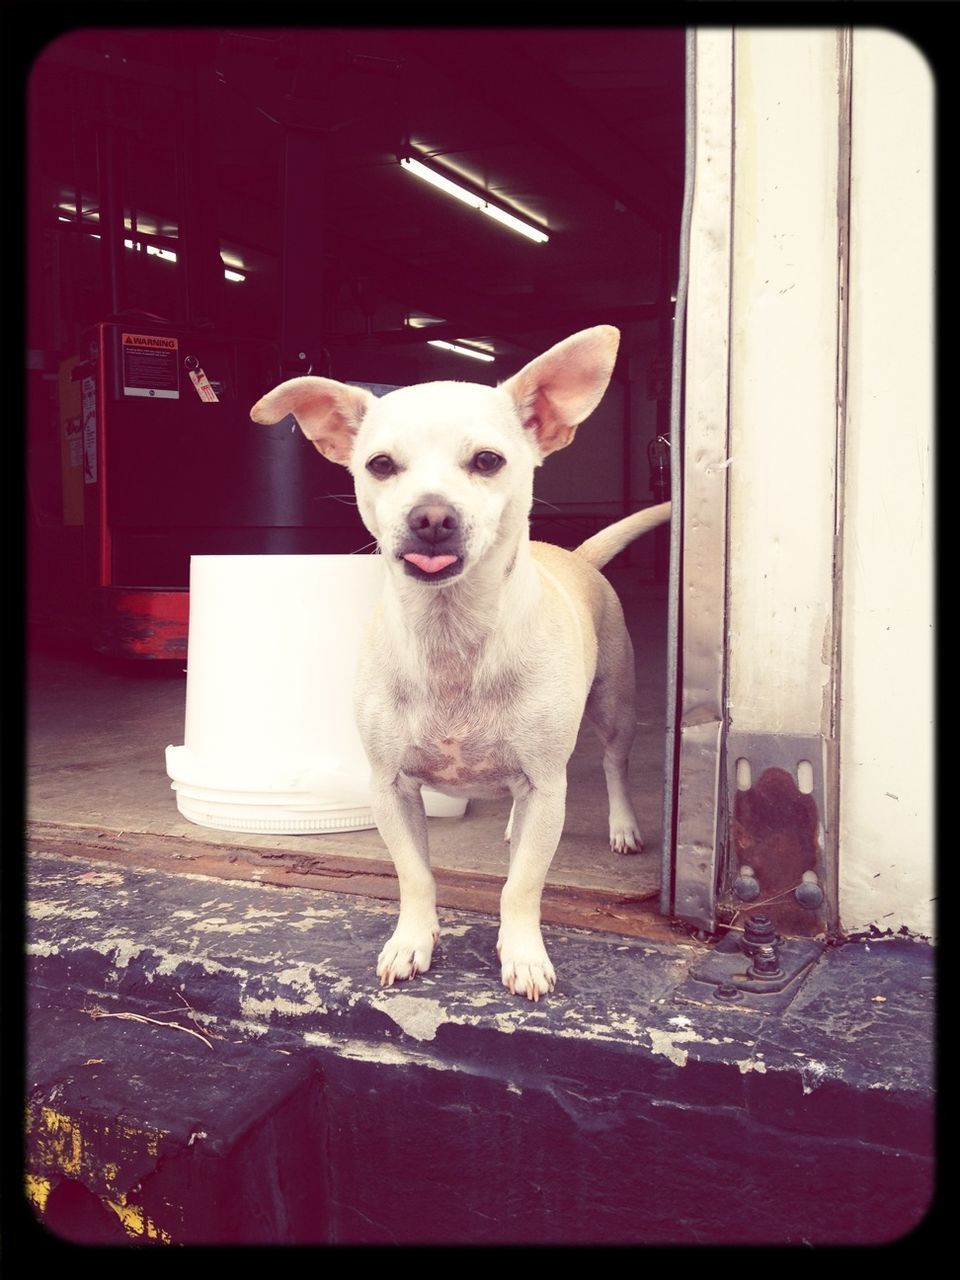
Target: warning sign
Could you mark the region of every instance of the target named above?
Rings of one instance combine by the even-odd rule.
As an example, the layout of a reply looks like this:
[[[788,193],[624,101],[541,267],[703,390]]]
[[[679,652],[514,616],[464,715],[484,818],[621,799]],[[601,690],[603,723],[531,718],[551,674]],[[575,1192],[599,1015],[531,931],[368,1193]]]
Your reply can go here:
[[[153,398],[179,398],[179,377],[178,338],[166,335],[151,335],[122,333],[122,346],[123,392],[125,396],[143,396]]]

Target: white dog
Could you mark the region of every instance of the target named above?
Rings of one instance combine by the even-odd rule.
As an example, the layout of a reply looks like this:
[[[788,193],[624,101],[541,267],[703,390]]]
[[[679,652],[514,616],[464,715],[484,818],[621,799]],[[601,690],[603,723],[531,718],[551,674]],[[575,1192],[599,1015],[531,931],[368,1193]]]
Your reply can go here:
[[[640,851],[642,843],[626,784],[627,756],[635,731],[633,656],[619,601],[599,568],[636,537],[669,519],[670,503],[649,508],[608,527],[572,552],[528,540],[534,469],[547,455],[571,442],[576,428],[600,402],[614,369],[619,330],[603,325],[574,335],[548,350],[499,387],[443,381],[394,390],[383,397],[321,377],[294,377],[264,396],[250,412],[255,422],[274,423],[291,413],[318,451],[352,471],[362,520],[378,543],[387,567],[385,592],[360,656],[356,701],[357,724],[371,765],[373,814],[397,870],[401,897],[398,924],[378,958],[377,973],[384,986],[428,971],[439,928],[420,786],[470,798],[512,795],[509,870],[502,893],[498,953],[505,986],[533,1000],[554,989],[556,978],[539,927],[542,888],[564,825],[566,770],[584,712],[603,742],[611,849],[622,853]]]

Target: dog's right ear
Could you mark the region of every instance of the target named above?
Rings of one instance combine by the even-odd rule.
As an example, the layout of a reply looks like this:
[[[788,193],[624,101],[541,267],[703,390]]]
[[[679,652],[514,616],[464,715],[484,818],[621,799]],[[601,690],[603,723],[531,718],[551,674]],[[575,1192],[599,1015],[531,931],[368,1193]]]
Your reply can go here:
[[[377,398],[368,391],[318,376],[302,376],[284,382],[261,398],[250,411],[251,420],[261,424],[272,424],[280,421],[289,414],[294,417],[304,434],[325,457],[344,466],[349,465],[357,431],[365,415]]]

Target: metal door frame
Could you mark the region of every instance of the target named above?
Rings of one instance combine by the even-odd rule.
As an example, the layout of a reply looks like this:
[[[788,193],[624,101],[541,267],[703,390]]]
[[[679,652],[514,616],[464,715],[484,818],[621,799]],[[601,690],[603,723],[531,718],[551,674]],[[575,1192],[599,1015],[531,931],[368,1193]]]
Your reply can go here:
[[[830,928],[837,923],[837,850],[840,520],[846,368],[846,257],[849,240],[850,32],[827,28],[791,32],[710,28],[687,33],[685,179],[671,413],[674,510],[670,582],[668,714],[662,911],[705,933],[717,929],[719,900],[734,882],[738,837],[732,815],[738,786],[736,761],[756,780],[767,768],[793,774],[799,792],[811,788],[819,822],[818,848],[808,867],[826,896],[815,925]],[[785,900],[795,886],[778,883],[769,891]]]

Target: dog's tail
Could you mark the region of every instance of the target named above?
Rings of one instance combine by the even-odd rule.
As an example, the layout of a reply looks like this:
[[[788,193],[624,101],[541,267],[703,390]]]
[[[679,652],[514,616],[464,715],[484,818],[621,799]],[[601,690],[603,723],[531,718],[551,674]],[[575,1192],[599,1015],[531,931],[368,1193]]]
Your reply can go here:
[[[609,562],[617,554],[638,537],[651,531],[670,519],[671,505],[669,501],[639,511],[600,531],[575,549],[575,553],[599,569]]]

